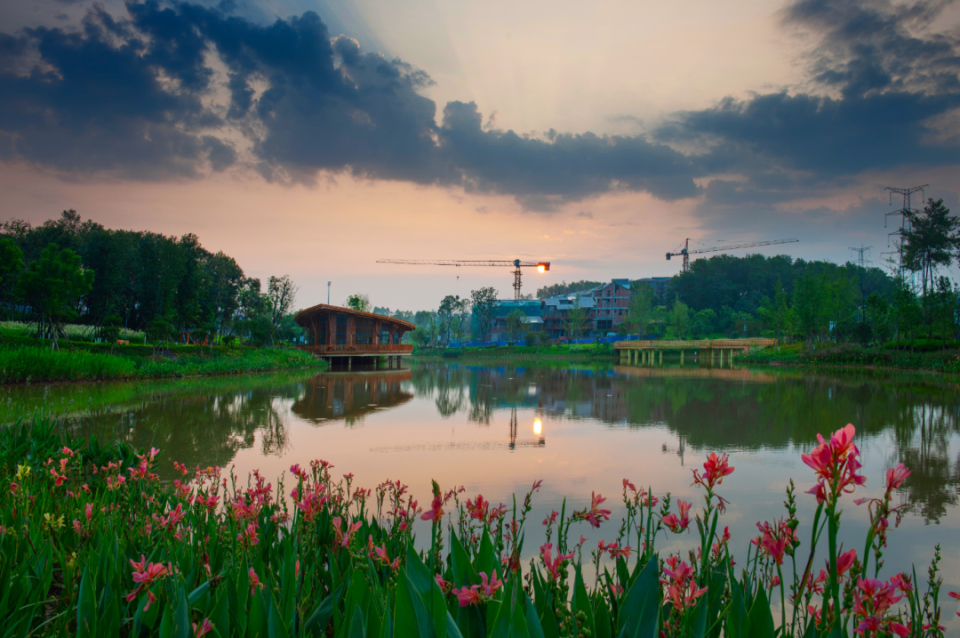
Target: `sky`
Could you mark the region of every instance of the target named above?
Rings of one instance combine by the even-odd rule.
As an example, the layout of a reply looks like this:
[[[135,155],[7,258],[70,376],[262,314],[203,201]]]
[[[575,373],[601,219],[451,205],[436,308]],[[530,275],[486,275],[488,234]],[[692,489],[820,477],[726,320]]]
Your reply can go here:
[[[722,247],[725,243],[794,238],[800,242],[755,251],[842,262],[852,258],[851,246],[871,246],[866,257],[881,266],[902,200],[884,189],[929,184],[923,194],[960,208],[960,7],[954,2],[897,3],[860,0],[605,2],[554,0],[463,2],[432,0],[196,0],[185,2],[32,0],[0,6],[0,218],[41,222],[69,208],[108,227],[198,236],[206,249],[231,254],[251,277],[289,274],[299,286],[298,307],[324,302],[330,281],[332,304],[361,291],[376,305],[404,309],[435,308],[442,297],[493,285],[504,299],[513,296],[509,269],[377,265],[377,259],[491,259],[551,261],[549,274],[526,273],[523,292],[561,281],[673,275],[681,262],[664,258],[690,237],[692,248]]]

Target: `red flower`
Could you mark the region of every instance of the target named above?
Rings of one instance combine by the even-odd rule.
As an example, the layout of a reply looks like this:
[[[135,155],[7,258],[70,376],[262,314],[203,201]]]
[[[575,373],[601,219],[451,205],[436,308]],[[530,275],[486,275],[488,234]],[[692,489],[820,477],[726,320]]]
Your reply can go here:
[[[701,477],[696,469],[693,471],[695,483],[700,484],[709,490],[722,483],[724,477],[732,473],[736,469],[728,464],[728,455],[725,453],[719,458],[716,453],[711,453],[707,460],[703,465],[705,474]]]
[[[667,526],[672,532],[679,533],[687,529],[689,525],[690,521],[688,514],[692,504],[678,499],[678,507],[680,511],[679,517],[675,514],[669,514],[662,519],[663,524]]]

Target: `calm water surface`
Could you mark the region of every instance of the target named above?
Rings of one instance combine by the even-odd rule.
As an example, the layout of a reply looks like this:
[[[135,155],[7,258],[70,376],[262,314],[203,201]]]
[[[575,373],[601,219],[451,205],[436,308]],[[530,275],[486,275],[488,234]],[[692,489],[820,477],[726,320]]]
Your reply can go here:
[[[793,477],[799,492],[802,541],[807,548],[814,501],[802,492],[813,485],[813,475],[799,457],[815,445],[817,432],[827,434],[849,422],[855,424],[868,482],[862,495],[881,495],[884,470],[900,460],[914,470],[898,497],[908,510],[899,530],[892,531],[886,574],[915,565],[922,578],[936,543],[942,546],[945,586],[960,590],[960,395],[955,380],[934,377],[868,376],[765,370],[704,370],[697,368],[580,367],[566,364],[452,365],[415,362],[411,369],[358,373],[294,373],[188,381],[5,388],[0,397],[9,412],[42,406],[61,415],[79,430],[126,439],[140,447],[158,447],[164,454],[163,470],[171,477],[174,459],[190,466],[233,466],[241,476],[258,467],[267,477],[277,477],[294,464],[320,457],[355,475],[356,484],[372,488],[385,479],[402,479],[422,502],[428,501],[431,478],[445,488],[463,484],[471,497],[481,493],[494,503],[522,495],[535,480],[544,479],[524,553],[532,555],[542,541],[540,520],[567,497],[569,507],[584,507],[593,490],[609,497],[614,520],[598,530],[580,525],[591,543],[616,538],[622,478],[689,500],[701,497],[691,485],[691,472],[711,451],[728,452],[736,469],[719,491],[731,503],[724,521],[730,526],[737,555],[743,559],[757,521],[781,517],[786,483]],[[867,511],[846,502],[843,524],[845,546],[862,550]],[[677,550],[694,546],[695,538],[689,534],[671,538],[662,549]],[[960,623],[946,602],[951,631],[960,631]]]

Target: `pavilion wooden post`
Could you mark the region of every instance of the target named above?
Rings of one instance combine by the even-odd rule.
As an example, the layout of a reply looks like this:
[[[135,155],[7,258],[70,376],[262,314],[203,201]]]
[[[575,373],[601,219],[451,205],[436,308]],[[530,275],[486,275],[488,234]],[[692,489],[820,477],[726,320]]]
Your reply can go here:
[[[356,324],[354,315],[350,314],[352,315],[348,315],[347,326],[346,344],[348,347],[355,344],[355,329]]]
[[[330,312],[328,315],[328,326],[327,343],[328,349],[335,349],[337,337],[336,324],[336,313]]]

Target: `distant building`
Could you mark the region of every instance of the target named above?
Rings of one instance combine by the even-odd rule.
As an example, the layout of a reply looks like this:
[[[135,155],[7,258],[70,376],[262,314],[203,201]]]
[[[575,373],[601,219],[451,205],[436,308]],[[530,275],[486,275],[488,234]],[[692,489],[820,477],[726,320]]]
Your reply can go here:
[[[583,336],[604,337],[627,319],[630,294],[630,279],[614,279],[609,283],[584,291],[551,297],[543,301],[544,309],[543,317],[545,330],[550,338],[558,338],[567,337],[567,322],[569,311],[577,306],[578,299],[580,309],[586,310],[588,321]]]

